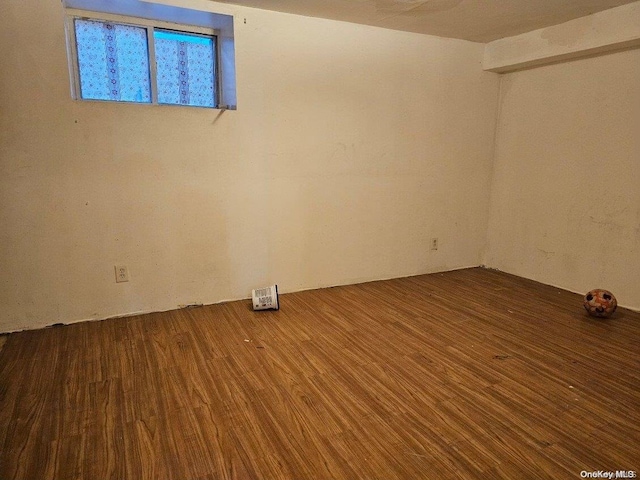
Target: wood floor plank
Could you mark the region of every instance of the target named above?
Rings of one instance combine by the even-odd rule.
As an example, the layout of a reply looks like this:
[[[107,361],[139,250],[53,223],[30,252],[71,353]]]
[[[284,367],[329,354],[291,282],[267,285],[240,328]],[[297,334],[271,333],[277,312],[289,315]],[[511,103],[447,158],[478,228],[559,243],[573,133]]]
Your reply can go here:
[[[37,479],[281,480],[305,479],[503,479],[580,478],[580,471],[640,470],[640,314],[620,308],[610,320],[596,320],[585,315],[579,295],[492,270],[471,269],[281,295],[281,311],[253,312],[248,300],[11,334],[0,337],[0,480]]]

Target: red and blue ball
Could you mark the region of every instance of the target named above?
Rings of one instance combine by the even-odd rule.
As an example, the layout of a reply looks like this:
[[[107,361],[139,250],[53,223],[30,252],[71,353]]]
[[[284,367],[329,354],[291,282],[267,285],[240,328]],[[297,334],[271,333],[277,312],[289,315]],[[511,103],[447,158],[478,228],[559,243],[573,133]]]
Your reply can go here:
[[[617,307],[617,301],[614,295],[610,291],[602,289],[595,289],[590,291],[585,295],[583,303],[584,307],[589,314],[589,315],[600,318],[606,318],[612,315],[615,311]]]

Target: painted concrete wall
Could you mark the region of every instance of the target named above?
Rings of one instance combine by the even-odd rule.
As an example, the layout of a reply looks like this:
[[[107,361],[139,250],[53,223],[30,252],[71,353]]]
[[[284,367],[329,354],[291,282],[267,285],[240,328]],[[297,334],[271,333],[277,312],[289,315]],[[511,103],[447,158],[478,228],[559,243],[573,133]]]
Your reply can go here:
[[[511,273],[583,293],[593,288],[612,289],[621,304],[640,310],[640,88],[640,50],[636,49],[508,74],[502,77],[497,143],[488,238],[487,265]]]
[[[251,289],[276,282],[287,291],[480,265],[487,223],[498,75],[481,71],[483,45],[229,6],[222,12],[235,14],[238,110],[222,112],[204,109],[83,102],[70,99],[61,3],[42,0],[8,1],[0,4],[0,42],[3,51],[0,75],[0,332],[139,312],[172,309],[180,305],[249,297]],[[127,264],[131,282],[115,284],[114,264]],[[440,238],[439,251],[429,251],[430,237]]]

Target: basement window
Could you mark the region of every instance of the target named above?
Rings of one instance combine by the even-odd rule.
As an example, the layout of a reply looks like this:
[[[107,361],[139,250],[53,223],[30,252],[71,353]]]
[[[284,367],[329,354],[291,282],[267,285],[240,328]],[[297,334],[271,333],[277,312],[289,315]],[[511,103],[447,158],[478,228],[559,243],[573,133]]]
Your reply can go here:
[[[78,100],[235,109],[235,69],[233,31],[233,20],[231,16],[152,4],[129,0],[125,2],[74,0],[64,0],[67,14],[66,26],[72,97]],[[83,10],[89,6],[97,10]]]
[[[217,107],[216,68],[216,36],[190,32],[159,29],[155,27],[84,18],[74,18],[73,23],[77,79],[76,96],[80,99],[125,102],[166,104],[208,107]]]
[[[156,62],[156,81],[158,93],[158,103],[169,104],[213,107],[217,105],[215,84],[216,60],[216,37],[210,37],[163,30],[154,30],[154,39]]]

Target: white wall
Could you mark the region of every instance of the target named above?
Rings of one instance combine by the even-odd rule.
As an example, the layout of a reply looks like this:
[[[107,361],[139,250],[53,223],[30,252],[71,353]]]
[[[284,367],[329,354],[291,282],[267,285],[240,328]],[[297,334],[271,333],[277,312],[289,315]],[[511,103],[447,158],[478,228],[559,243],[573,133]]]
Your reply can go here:
[[[518,275],[583,293],[593,288],[608,288],[616,295],[620,304],[640,310],[640,77],[640,49],[622,52],[507,74],[501,80],[500,109],[486,263],[490,266]]]
[[[202,109],[82,102],[71,100],[60,2],[41,0],[9,1],[0,3],[0,44],[3,50],[0,79],[0,332],[138,312],[171,309],[182,304],[248,297],[252,288],[276,282],[286,291],[480,265],[487,223],[498,75],[481,71],[483,47],[478,44],[242,8],[224,7],[235,15],[238,110],[224,112]],[[132,278],[128,284],[115,284],[113,265],[127,264]],[[429,238],[438,236],[441,249],[429,252]]]
[[[640,46],[640,0],[559,24],[546,27],[510,37],[501,38],[488,43],[485,47],[483,62],[483,69],[496,72],[507,72],[589,56]]]

